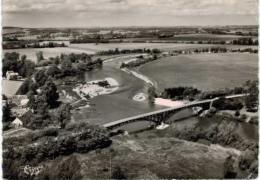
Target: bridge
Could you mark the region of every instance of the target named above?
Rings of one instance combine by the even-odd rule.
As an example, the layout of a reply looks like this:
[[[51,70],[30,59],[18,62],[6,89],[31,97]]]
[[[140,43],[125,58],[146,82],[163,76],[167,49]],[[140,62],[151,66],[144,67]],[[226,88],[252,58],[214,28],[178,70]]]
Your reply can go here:
[[[185,109],[193,107],[200,106],[208,105],[209,108],[211,108],[214,101],[218,100],[220,98],[218,97],[213,99],[209,99],[198,101],[194,101],[183,105],[178,107],[172,107],[147,113],[142,114],[126,118],[103,124],[104,127],[111,130],[127,124],[139,121],[149,121],[154,123],[157,125],[161,124],[164,121],[170,117],[177,112],[182,110]],[[225,99],[230,99],[242,97],[249,95],[247,94],[239,94],[235,95],[226,96]]]

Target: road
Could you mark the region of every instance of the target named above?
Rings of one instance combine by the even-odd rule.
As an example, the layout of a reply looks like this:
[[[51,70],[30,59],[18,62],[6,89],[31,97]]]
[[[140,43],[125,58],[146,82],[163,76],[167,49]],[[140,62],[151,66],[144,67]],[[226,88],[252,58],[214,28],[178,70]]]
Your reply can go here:
[[[141,119],[150,116],[166,112],[173,111],[177,110],[182,109],[193,107],[207,103],[211,103],[211,102],[216,100],[219,98],[213,98],[215,99],[210,99],[198,101],[196,101],[182,105],[178,107],[173,107],[164,109],[151,112],[134,116],[118,120],[104,124],[102,125],[106,128],[109,128],[120,124],[136,120],[137,119]],[[236,94],[238,95],[234,95],[226,96],[225,98],[229,99],[241,97],[247,96],[247,94]]]

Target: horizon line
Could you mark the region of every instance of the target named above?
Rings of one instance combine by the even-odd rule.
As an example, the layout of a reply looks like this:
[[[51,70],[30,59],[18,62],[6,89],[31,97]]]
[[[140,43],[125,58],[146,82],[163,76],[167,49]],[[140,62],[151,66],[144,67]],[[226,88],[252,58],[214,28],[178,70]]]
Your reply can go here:
[[[41,27],[37,26],[39,27],[17,26],[9,26],[11,25],[1,26],[4,28],[28,28],[35,29],[39,28],[44,29],[51,29],[60,28],[69,29],[69,28],[73,29],[80,28],[78,29],[96,28],[169,28],[186,27],[222,27],[239,26],[259,26],[259,24],[247,24],[249,25],[241,24],[233,24],[228,25],[175,25],[171,26],[153,25],[146,25],[142,26],[136,25],[123,26],[119,25],[111,26],[69,26],[65,27],[61,26],[52,27],[48,26],[44,27],[43,26]]]

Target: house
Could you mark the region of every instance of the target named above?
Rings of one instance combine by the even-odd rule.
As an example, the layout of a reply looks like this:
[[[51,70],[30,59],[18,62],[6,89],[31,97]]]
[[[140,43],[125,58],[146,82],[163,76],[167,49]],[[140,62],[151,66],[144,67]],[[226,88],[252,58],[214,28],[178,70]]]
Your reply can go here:
[[[20,102],[20,106],[23,107],[27,107],[27,105],[29,101],[29,99],[27,97],[26,99],[22,99]]]
[[[13,95],[12,97],[8,98],[8,102],[11,104],[15,104],[13,105],[21,107],[28,105],[27,104],[29,100],[27,96],[28,95]]]
[[[11,127],[15,128],[15,129],[19,128],[23,126],[23,122],[18,118],[17,118],[12,122],[11,123]]]
[[[7,70],[6,75],[7,80],[17,80],[19,75],[20,74],[13,72],[15,71],[8,71]]]

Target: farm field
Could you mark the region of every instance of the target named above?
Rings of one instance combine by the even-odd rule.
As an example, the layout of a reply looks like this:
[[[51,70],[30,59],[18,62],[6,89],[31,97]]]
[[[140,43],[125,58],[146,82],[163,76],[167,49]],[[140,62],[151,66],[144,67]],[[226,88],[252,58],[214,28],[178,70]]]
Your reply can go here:
[[[245,46],[231,45],[227,45],[199,44],[176,43],[110,43],[98,44],[90,43],[86,43],[84,44],[71,44],[68,46],[72,49],[91,51],[95,52],[108,50],[117,48],[120,49],[135,49],[142,48],[157,48],[164,51],[177,50],[182,50],[199,48],[216,47],[225,47],[233,49],[241,49],[250,48],[257,49],[257,46]]]
[[[257,79],[258,69],[258,56],[255,54],[249,54],[228,53],[224,54],[204,54],[188,55],[184,55],[173,57],[167,57],[163,59],[149,63],[143,66],[139,69],[141,73],[147,76],[156,81],[158,86],[159,90],[163,90],[164,88],[178,86],[192,86],[204,90],[215,90],[220,89],[229,88],[242,85],[245,81]]]
[[[176,35],[170,39],[174,40],[185,41],[206,41],[210,40],[217,41],[221,40],[225,41],[229,40],[228,41],[241,38],[256,38],[257,40],[257,37],[246,36],[232,35],[224,35],[208,34],[182,34],[180,35]]]
[[[86,44],[71,44],[70,47],[74,49],[83,50],[87,50],[99,52],[97,51],[103,51],[117,48],[120,49],[135,49],[142,48],[140,49],[147,48],[157,48],[163,50],[175,50],[187,48],[187,49],[192,48],[206,47],[209,45],[203,45],[189,44],[163,43],[113,43],[99,44],[90,43]]]
[[[28,59],[30,59],[35,62],[36,60],[36,52],[41,51],[43,52],[43,55],[45,59],[49,59],[47,58],[52,57],[58,56],[62,53],[66,54],[73,53],[82,53],[93,54],[100,51],[104,51],[117,48],[120,49],[126,49],[151,48],[149,49],[157,48],[163,51],[180,50],[190,50],[198,48],[217,47],[225,47],[231,49],[243,49],[248,48],[257,49],[257,46],[250,46],[228,45],[224,45],[202,44],[197,44],[175,43],[112,43],[100,44],[90,43],[86,43],[84,44],[68,44],[69,47],[55,48],[37,48],[17,49],[13,49],[3,50],[3,53],[10,52],[17,52],[21,55],[26,55]]]
[[[74,53],[84,53],[91,54],[95,53],[93,51],[81,50],[76,49],[68,47],[63,47],[61,48],[35,48],[19,49],[15,49],[3,50],[3,53],[10,52],[16,52],[20,54],[21,55],[26,55],[28,60],[29,59],[32,60],[34,62],[36,62],[36,52],[41,51],[43,52],[43,55],[45,59],[49,59],[47,58],[52,57],[60,56],[62,52],[63,53],[65,54]]]

